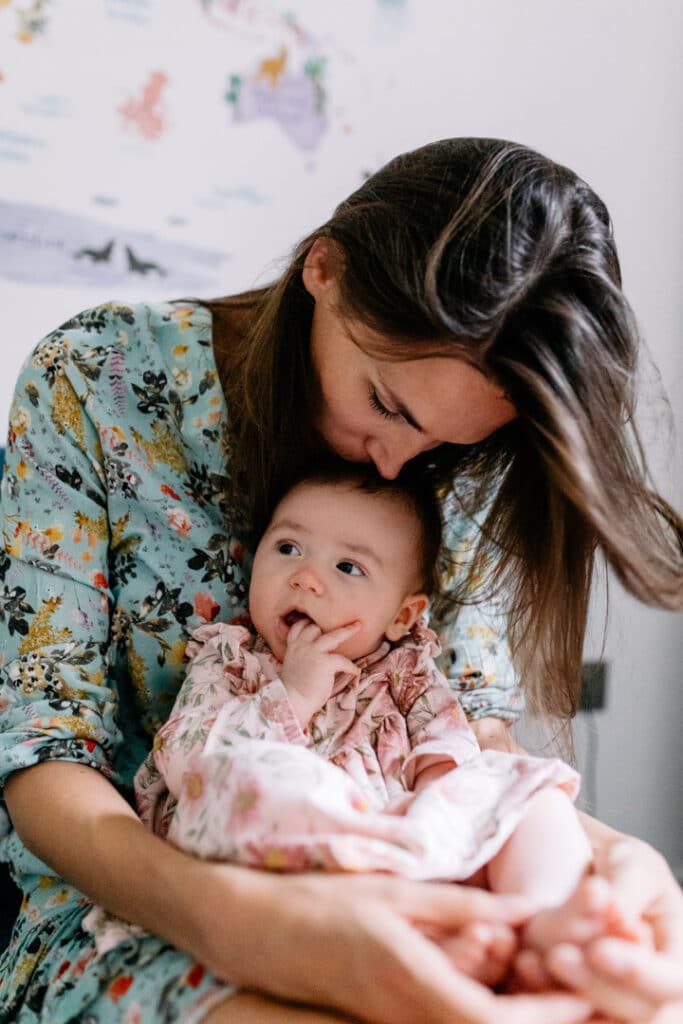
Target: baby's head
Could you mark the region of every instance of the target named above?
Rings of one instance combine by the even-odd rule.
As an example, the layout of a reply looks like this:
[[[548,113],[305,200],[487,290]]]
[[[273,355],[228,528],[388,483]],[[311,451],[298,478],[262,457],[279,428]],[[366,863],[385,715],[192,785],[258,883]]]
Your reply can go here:
[[[395,642],[407,633],[427,606],[429,596],[438,586],[437,566],[441,540],[441,523],[438,503],[429,484],[406,477],[385,481],[369,468],[334,464],[294,485],[279,502],[255,553],[248,604],[253,625],[280,661],[284,656],[289,628],[298,619],[306,615],[325,632],[359,620],[360,630],[338,649],[347,658],[357,659],[374,651],[384,638]]]

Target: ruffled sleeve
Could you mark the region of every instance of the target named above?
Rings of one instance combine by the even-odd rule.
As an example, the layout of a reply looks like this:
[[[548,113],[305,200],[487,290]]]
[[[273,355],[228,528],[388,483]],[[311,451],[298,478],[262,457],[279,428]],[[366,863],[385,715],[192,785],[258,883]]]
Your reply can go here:
[[[404,760],[401,769],[402,782],[410,790],[414,789],[417,776],[426,768],[441,764],[453,767],[475,758],[479,752],[478,744],[458,700],[433,660],[439,653],[436,635],[418,622],[407,638],[390,653],[386,660],[386,668],[390,678],[392,695],[400,713],[405,719],[410,752]]]
[[[157,776],[162,777],[169,792],[176,796],[181,792],[183,776],[190,761],[198,754],[212,755],[244,739],[276,741],[306,745],[307,740],[289,700],[286,689],[275,673],[275,662],[267,655],[254,650],[255,638],[245,627],[215,622],[196,629],[187,650],[192,660],[168,721],[157,732],[152,753],[136,776],[139,808],[143,812],[140,795],[156,784]]]

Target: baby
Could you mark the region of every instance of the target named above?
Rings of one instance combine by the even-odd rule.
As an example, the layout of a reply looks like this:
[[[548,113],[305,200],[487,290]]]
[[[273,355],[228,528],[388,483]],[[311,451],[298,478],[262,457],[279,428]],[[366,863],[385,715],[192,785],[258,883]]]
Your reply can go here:
[[[255,633],[242,626],[217,623],[200,627],[188,649],[190,667],[171,714],[134,781],[139,813],[154,831],[198,856],[276,870],[386,871],[413,878],[467,882],[526,897],[536,911],[522,931],[522,945],[541,950],[562,941],[586,940],[611,929],[617,913],[587,879],[592,854],[571,802],[578,789],[578,775],[561,761],[480,750],[456,696],[433,661],[439,652],[435,636],[421,621],[437,582],[441,537],[438,503],[428,487],[407,480],[387,482],[364,468],[346,466],[301,481],[281,499],[255,553],[248,604]],[[492,985],[507,971],[517,941],[509,928],[476,926],[456,936],[433,935],[461,969]],[[86,921],[102,949],[116,941],[114,922],[93,912]]]

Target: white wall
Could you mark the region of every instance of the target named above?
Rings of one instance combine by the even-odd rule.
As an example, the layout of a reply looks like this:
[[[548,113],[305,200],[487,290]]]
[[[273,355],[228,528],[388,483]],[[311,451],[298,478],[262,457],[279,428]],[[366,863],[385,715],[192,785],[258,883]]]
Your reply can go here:
[[[294,0],[288,3],[328,58],[326,85],[330,128],[312,153],[305,154],[285,141],[274,123],[235,125],[212,110],[212,131],[205,131],[201,90],[221,88],[227,73],[278,52],[279,9],[274,3],[250,3],[255,31],[213,26],[211,41],[197,23],[197,5],[145,0],[147,38],[134,45],[132,28],[109,17],[103,40],[94,10],[72,0],[62,0],[44,37],[34,40],[30,54],[6,50],[3,94],[9,101],[7,126],[17,132],[23,101],[39,75],[43,90],[56,89],[71,67],[63,52],[71,44],[58,30],[71,17],[78,53],[88,54],[87,33],[99,32],[100,45],[91,61],[92,75],[71,84],[83,96],[81,132],[69,128],[68,152],[41,165],[35,157],[25,169],[0,161],[2,200],[41,203],[92,216],[85,200],[103,188],[122,193],[117,208],[96,214],[129,229],[133,220],[158,238],[231,251],[222,279],[225,292],[268,276],[271,264],[369,171],[395,153],[445,135],[492,135],[525,141],[577,170],[598,190],[612,211],[628,292],[668,391],[679,437],[683,429],[683,220],[681,216],[683,151],[683,5],[677,0],[514,0],[350,0],[336,5]],[[607,821],[654,841],[676,866],[683,868],[683,742],[683,633],[680,616],[649,611],[615,590],[605,652],[612,668],[607,710],[593,717],[599,746],[595,777],[598,813]],[[77,310],[112,295],[108,284],[22,283],[0,277],[3,341],[0,351],[0,412],[6,420],[9,383],[26,351],[41,334]],[[123,95],[155,62],[172,69],[174,90],[167,136],[157,149],[130,138],[111,138],[120,128],[111,117],[106,133],[97,127],[104,97]],[[670,495],[683,506],[682,456],[666,450],[656,407],[648,402],[652,452]],[[258,187],[269,199],[263,206],[219,205],[201,213],[198,198],[219,183]],[[160,293],[160,285],[132,283],[121,299]],[[584,761],[588,724],[578,722],[578,746]],[[185,225],[170,225],[171,206],[185,215]],[[595,656],[601,648],[596,628],[587,650]],[[35,116],[27,113],[23,130],[38,131]],[[0,9],[0,18],[14,17],[17,2]],[[59,133],[49,141],[56,154]]]

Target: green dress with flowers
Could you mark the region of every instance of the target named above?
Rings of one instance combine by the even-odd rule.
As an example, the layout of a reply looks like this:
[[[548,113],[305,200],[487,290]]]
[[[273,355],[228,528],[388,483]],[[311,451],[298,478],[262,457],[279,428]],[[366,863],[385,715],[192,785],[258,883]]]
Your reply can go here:
[[[212,620],[238,621],[245,613],[250,561],[229,505],[229,440],[226,408],[212,349],[210,312],[200,304],[171,303],[154,305],[106,304],[78,315],[43,340],[24,365],[14,395],[2,488],[3,544],[0,550],[0,785],[16,770],[47,760],[77,761],[102,772],[129,797],[133,774],[149,750],[155,731],[167,718],[184,676],[184,648],[193,629]],[[97,961],[91,936],[80,927],[89,902],[24,847],[0,805],[0,853],[25,895],[9,948],[0,956],[0,1019],[49,1024],[197,1020],[232,991],[189,956],[155,937],[128,938]],[[521,700],[498,619],[483,607],[467,607],[442,636],[446,652],[443,665],[470,716],[516,718]],[[453,517],[448,525],[450,543],[462,546],[472,526]]]

